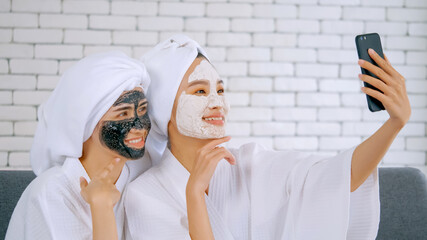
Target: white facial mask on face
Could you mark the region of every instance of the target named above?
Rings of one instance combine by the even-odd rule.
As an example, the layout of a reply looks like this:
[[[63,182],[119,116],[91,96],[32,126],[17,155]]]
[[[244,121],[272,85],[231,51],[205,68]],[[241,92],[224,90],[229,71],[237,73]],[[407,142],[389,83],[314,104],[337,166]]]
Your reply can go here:
[[[206,60],[202,60],[189,77],[188,79],[188,83],[198,80],[209,80],[209,96],[199,96],[188,94],[184,91],[182,92],[178,102],[176,118],[178,130],[181,134],[191,137],[202,139],[220,138],[225,136],[225,124],[221,126],[211,124],[203,120],[203,117],[210,112],[210,109],[217,107],[219,111],[224,117],[224,123],[225,123],[227,114],[229,110],[229,106],[224,96],[217,95],[217,81],[220,79],[218,74],[211,64]]]

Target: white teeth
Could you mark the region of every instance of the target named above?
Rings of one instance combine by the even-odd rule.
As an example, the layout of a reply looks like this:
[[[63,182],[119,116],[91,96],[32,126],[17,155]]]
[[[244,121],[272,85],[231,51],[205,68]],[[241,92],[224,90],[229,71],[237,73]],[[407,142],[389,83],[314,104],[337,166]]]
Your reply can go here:
[[[137,143],[142,141],[142,138],[141,138],[134,140],[128,142],[131,143]]]
[[[211,118],[206,118],[204,119],[208,121],[215,120],[223,120],[223,118],[219,117],[215,117]]]

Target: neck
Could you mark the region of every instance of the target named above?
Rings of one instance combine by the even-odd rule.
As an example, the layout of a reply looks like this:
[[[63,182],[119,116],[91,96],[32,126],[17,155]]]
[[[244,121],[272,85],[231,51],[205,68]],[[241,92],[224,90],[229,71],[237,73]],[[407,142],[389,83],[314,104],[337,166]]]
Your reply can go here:
[[[112,155],[109,150],[108,152],[104,149],[99,149],[95,147],[92,147],[89,141],[86,141],[83,146],[83,156],[79,159],[86,171],[90,179],[92,179],[98,175],[103,170],[107,167],[116,156]],[[115,184],[122,171],[125,161],[118,162],[118,166],[113,168],[110,175]],[[124,157],[119,157],[122,159]]]
[[[196,159],[198,150],[208,143],[211,140],[205,139],[200,139],[188,137],[181,134],[177,132],[173,132],[169,131],[170,151],[174,156],[187,170],[191,175],[193,164]]]

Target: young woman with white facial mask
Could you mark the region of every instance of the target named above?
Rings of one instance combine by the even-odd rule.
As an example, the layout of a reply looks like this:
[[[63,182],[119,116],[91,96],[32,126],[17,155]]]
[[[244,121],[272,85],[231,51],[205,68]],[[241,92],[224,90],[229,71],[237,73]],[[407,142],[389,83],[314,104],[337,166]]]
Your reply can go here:
[[[154,109],[151,114],[157,145],[168,144],[158,165],[147,171],[130,184],[125,202],[127,221],[127,235],[133,239],[341,239],[375,239],[379,221],[379,199],[377,165],[399,131],[409,118],[410,108],[404,88],[393,100],[383,99],[391,117],[376,133],[362,143],[333,157],[327,157],[292,151],[272,151],[254,143],[246,144],[237,149],[229,149],[219,145],[230,140],[223,131],[229,109],[224,96],[224,89],[221,81],[202,48],[194,41],[185,36],[177,35],[159,44],[144,56],[143,60],[153,81],[147,97]],[[379,61],[384,70],[394,74],[385,81],[398,81],[398,72],[392,72],[391,64]],[[161,105],[163,111],[157,111]]]

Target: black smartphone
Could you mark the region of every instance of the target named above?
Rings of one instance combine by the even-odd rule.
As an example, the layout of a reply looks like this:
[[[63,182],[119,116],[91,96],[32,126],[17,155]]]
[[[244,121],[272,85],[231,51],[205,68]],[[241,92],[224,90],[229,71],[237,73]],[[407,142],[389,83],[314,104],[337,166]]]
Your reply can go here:
[[[384,58],[380,37],[377,33],[370,33],[356,36],[355,41],[359,59],[362,59],[371,63],[378,66],[373,59],[371,59],[368,53],[368,49],[371,48],[377,52],[382,58]],[[382,103],[378,100],[366,94],[367,97],[368,107],[371,112],[380,111],[385,109]],[[379,79],[374,74],[363,68],[360,69],[363,74],[369,75],[373,77]],[[364,82],[364,86],[379,91],[379,90],[368,83]]]

